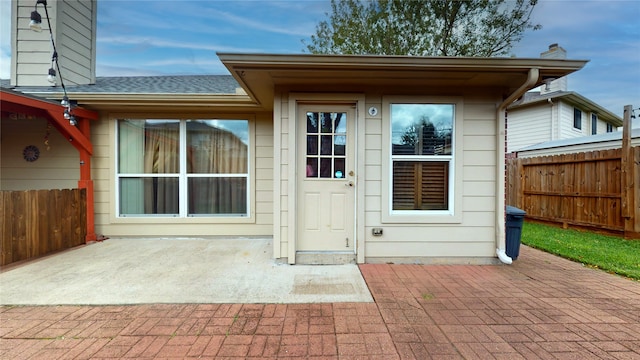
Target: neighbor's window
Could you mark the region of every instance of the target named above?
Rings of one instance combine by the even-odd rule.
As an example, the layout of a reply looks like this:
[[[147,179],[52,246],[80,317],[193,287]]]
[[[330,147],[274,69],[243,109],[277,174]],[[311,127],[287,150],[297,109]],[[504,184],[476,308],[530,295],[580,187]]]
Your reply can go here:
[[[235,216],[248,216],[249,153],[248,148],[248,120],[187,120],[169,119],[163,120],[125,119],[118,120],[117,139],[118,156],[117,161],[118,200],[120,216],[169,216],[173,217],[230,215]]]
[[[573,127],[576,129],[581,129],[582,127],[582,113],[580,109],[574,108],[574,116]]]
[[[597,127],[598,119],[597,114],[591,114],[591,133],[592,135],[596,135],[597,133]]]
[[[606,126],[606,132],[608,133],[613,132],[613,125],[611,123],[607,123]]]
[[[452,184],[451,175],[453,158],[454,104],[390,104],[391,122],[391,199],[391,208],[392,212],[450,210],[450,197]]]

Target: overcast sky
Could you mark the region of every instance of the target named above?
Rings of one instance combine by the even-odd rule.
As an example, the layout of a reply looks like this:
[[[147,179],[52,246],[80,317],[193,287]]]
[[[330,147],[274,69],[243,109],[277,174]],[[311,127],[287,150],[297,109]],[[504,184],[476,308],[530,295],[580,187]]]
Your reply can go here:
[[[305,46],[302,41],[314,33],[316,25],[330,9],[330,1],[301,0],[293,1],[242,1],[98,0],[97,76],[163,75],[168,74],[228,74],[217,58],[216,52],[269,53],[302,53]],[[568,58],[590,60],[584,68],[568,78],[569,90],[575,91],[622,117],[624,105],[633,105],[634,109],[640,108],[640,0],[540,0],[534,11],[534,22],[542,24],[542,30],[527,32],[522,42],[512,49],[513,56],[536,58],[553,43],[557,43],[568,51]],[[7,79],[10,75],[10,0],[0,0],[0,78]],[[636,110],[636,123],[640,122],[640,110]]]

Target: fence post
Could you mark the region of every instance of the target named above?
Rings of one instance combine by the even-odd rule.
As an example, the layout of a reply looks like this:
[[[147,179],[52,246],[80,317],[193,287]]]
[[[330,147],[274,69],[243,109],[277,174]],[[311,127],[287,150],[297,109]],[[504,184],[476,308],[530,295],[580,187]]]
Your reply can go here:
[[[636,206],[635,202],[636,198],[636,189],[637,180],[635,175],[634,156],[631,146],[631,118],[632,106],[627,104],[624,108],[623,123],[622,145],[621,154],[621,210],[624,221],[624,234],[625,238],[638,237],[636,226]]]

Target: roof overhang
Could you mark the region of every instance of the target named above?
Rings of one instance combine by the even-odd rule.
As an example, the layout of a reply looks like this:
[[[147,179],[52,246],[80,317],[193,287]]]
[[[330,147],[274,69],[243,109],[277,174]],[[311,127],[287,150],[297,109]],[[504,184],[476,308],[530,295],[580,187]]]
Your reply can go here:
[[[253,99],[244,93],[238,94],[200,94],[160,93],[131,93],[75,92],[71,91],[70,96],[84,107],[101,111],[122,112],[159,112],[170,112],[179,109],[182,113],[186,109],[193,112],[206,111],[214,108],[218,111],[236,111],[240,109],[244,110],[259,107]],[[40,93],[31,91],[30,94],[41,96],[50,99],[57,99],[62,98],[63,93],[44,92]]]
[[[524,108],[542,103],[547,103],[550,99],[555,101],[560,100],[564,101],[571,105],[578,106],[587,111],[597,114],[599,119],[612,124],[614,126],[619,127],[623,125],[622,118],[614,114],[596,103],[577,93],[572,91],[570,92],[550,93],[539,97],[534,100],[521,103],[515,104],[508,109],[512,110],[513,109]]]
[[[297,91],[317,87],[321,88],[325,91],[344,91],[345,86],[352,91],[357,90],[364,91],[372,86],[379,86],[390,91],[398,91],[410,87],[484,88],[499,88],[506,95],[519,88],[526,80],[530,69],[535,68],[539,70],[539,79],[531,88],[541,85],[545,79],[553,79],[565,76],[582,68],[588,62],[584,60],[564,60],[548,59],[437,57],[348,55],[314,55],[217,53],[220,59],[234,77],[254,100],[264,108],[273,108],[274,89],[278,86],[289,86]]]
[[[0,108],[3,113],[12,113],[28,115],[47,119],[64,137],[70,141],[72,145],[80,150],[86,151],[90,156],[93,152],[91,140],[80,131],[77,127],[70,124],[68,120],[64,118],[64,113],[65,107],[56,102],[2,88],[1,87]],[[98,120],[98,113],[79,107],[73,108],[73,114],[77,119]],[[28,123],[24,126],[30,126]]]

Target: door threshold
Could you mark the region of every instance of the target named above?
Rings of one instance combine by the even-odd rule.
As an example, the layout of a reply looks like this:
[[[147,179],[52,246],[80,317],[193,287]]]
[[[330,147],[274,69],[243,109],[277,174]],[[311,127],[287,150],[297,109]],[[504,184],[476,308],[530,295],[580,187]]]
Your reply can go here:
[[[356,254],[349,252],[336,252],[318,251],[316,252],[312,251],[296,252],[296,264],[307,265],[333,265],[356,264]]]

